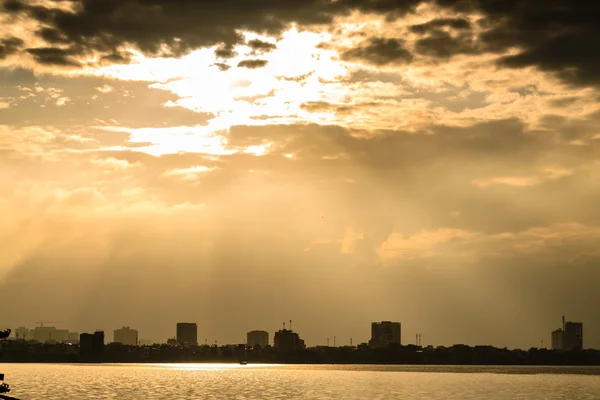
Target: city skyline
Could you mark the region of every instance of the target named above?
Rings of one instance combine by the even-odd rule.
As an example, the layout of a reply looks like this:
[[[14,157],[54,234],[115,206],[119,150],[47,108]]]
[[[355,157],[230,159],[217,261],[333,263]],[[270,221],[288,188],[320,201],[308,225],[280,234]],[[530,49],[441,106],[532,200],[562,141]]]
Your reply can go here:
[[[0,303],[5,305],[0,325],[15,328],[47,319],[78,332],[134,326],[146,340],[163,341],[173,337],[177,321],[196,321],[199,341],[242,342],[249,328],[273,332],[290,317],[305,343],[368,341],[370,321],[401,320],[403,341],[422,334],[422,344],[484,344],[521,349],[550,343],[558,315],[585,322],[585,345],[600,349],[600,250],[600,64],[596,39],[600,33],[597,2],[561,0],[227,0],[0,0],[0,79]]]
[[[247,345],[254,346],[249,342],[264,343],[274,346],[277,333],[299,333],[291,330],[291,320],[287,330],[285,321],[283,325],[283,330],[279,328],[273,331],[273,339],[269,341],[270,331],[256,330],[247,331],[243,341],[221,341],[217,338],[205,338],[201,341],[202,332],[198,333],[197,324],[192,322],[178,322],[173,335],[164,340],[150,340],[138,337],[139,333],[137,329],[126,326],[114,330],[114,335],[120,330],[121,337],[133,340],[138,344],[145,345],[174,342],[172,344],[185,345],[238,345],[243,343]],[[470,345],[494,346],[498,348],[509,347],[490,343],[468,343],[459,341],[455,343],[422,343],[422,333],[417,333],[412,337],[402,339],[402,322],[388,321],[370,322],[370,333],[368,339],[362,341],[359,337],[351,337],[327,336],[323,342],[305,344],[310,347],[321,346],[357,346],[361,344],[376,348],[386,348],[389,344],[414,345],[421,347],[434,346],[450,346],[459,344]],[[524,348],[541,348],[559,350],[574,350],[595,349],[591,346],[587,346],[583,336],[582,322],[565,321],[565,316],[562,317],[563,325],[561,329],[551,331],[549,338],[544,337],[536,344]],[[27,340],[33,340],[44,342],[47,332],[38,331],[39,328],[60,331],[55,327],[43,326],[33,329],[21,327],[13,330],[11,338],[22,339],[23,329],[28,331]],[[118,340],[113,335],[113,340],[107,343],[133,344],[124,339]],[[71,339],[74,332],[57,342],[63,341],[68,342],[67,337]],[[102,331],[106,335],[104,329],[98,329],[94,331]],[[298,339],[285,339],[292,342]],[[302,339],[302,347],[306,341]],[[68,329],[61,330],[69,333]],[[146,343],[138,343],[142,341]]]

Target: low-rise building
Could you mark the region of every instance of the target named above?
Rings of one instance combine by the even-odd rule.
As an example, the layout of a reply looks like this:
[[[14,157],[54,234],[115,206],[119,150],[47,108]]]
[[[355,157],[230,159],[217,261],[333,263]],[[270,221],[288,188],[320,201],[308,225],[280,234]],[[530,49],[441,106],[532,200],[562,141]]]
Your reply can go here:
[[[114,337],[113,342],[120,343],[125,345],[136,346],[138,345],[138,330],[132,329],[129,326],[125,326],[121,328],[114,331]]]

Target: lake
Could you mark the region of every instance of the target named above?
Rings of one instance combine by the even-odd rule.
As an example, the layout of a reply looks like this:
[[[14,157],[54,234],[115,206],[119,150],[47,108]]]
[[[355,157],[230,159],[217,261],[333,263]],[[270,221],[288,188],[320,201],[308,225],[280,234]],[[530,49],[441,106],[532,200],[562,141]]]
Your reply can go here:
[[[23,400],[86,399],[313,399],[379,400],[396,399],[410,400],[415,399],[567,399],[571,400],[600,399],[600,367],[519,367],[411,366],[319,365],[257,365],[213,364],[101,364],[95,365],[73,364],[0,364],[0,371],[13,389],[10,394]]]

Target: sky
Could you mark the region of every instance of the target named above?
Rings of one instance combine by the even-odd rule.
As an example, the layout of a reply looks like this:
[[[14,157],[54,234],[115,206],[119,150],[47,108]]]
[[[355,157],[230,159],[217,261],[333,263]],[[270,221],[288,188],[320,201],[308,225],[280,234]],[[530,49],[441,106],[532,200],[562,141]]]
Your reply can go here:
[[[37,320],[74,331],[113,330],[125,325],[138,329],[142,338],[161,342],[174,335],[176,321],[197,322],[200,342],[241,343],[250,329],[274,331],[290,320],[308,345],[319,345],[336,336],[338,345],[368,341],[371,321],[401,321],[403,343],[413,343],[418,332],[424,345],[481,344],[526,349],[550,344],[550,332],[561,327],[561,318],[584,322],[584,347],[600,348],[600,201],[600,26],[596,22],[600,4],[565,0],[221,0],[0,0],[0,325],[34,327]]]

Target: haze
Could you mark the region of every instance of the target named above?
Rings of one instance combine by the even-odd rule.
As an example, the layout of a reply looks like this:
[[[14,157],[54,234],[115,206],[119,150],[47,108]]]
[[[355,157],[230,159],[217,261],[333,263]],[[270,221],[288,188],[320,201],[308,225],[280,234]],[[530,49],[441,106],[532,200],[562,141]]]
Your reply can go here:
[[[250,0],[211,1],[155,0],[7,0],[0,7],[0,325],[33,327],[38,320],[60,321],[59,326],[81,332],[131,325],[145,338],[161,342],[174,335],[176,321],[197,321],[199,339],[240,344],[250,329],[274,330],[290,319],[308,345],[323,344],[335,335],[340,345],[368,341],[372,320],[402,321],[403,343],[412,343],[419,332],[425,345],[480,344],[525,348],[548,343],[562,316],[585,323],[584,347],[600,348],[600,251],[600,120],[599,4],[564,0],[488,1]]]

